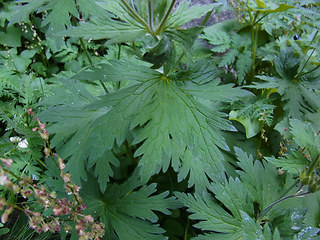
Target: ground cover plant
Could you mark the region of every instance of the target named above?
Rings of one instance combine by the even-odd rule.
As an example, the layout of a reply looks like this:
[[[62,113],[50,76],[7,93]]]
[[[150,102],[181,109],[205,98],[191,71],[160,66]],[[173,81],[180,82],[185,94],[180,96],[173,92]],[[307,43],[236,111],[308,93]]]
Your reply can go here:
[[[0,0],[0,209],[1,213],[0,234],[3,239],[189,239],[266,239],[320,239],[320,69],[319,46],[320,2],[308,0],[273,1],[262,0],[213,1],[212,4],[201,6],[186,1],[164,0],[64,0],[24,0],[14,1]],[[233,12],[235,18],[209,26],[205,25],[211,16],[227,10]],[[202,17],[202,24],[189,28],[185,27],[188,22]]]

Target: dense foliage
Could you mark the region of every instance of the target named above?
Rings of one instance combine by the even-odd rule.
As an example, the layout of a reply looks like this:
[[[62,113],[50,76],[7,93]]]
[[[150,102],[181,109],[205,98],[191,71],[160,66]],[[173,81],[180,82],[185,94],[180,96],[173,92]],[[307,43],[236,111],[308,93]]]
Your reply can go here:
[[[173,239],[266,239],[320,239],[320,50],[319,46],[320,2],[311,0],[289,1],[254,0],[214,1],[211,5],[198,6],[187,1],[163,0],[63,0],[0,0],[0,208],[1,214],[0,233],[2,239]],[[209,16],[230,10],[235,18],[206,27]],[[186,23],[202,17],[202,25],[186,28]]]

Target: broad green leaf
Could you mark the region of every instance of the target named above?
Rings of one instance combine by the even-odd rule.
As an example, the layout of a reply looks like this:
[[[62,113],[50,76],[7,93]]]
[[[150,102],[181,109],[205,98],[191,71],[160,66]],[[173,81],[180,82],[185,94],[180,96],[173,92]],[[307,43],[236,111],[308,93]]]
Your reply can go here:
[[[173,83],[168,83],[164,80],[155,82],[153,90],[155,94],[153,102],[145,106],[138,112],[132,125],[133,126],[146,124],[133,143],[139,143],[145,140],[135,154],[137,156],[143,155],[139,163],[142,168],[141,173],[144,179],[149,178],[153,173],[157,173],[161,168],[166,171],[172,158],[172,164],[176,172],[181,166],[180,174],[183,174],[180,179],[184,179],[190,170],[189,186],[196,184],[196,187],[201,187],[209,185],[205,173],[212,179],[221,176],[222,164],[223,158],[218,148],[229,149],[220,135],[218,129],[233,130],[227,122],[221,121],[224,114],[208,109],[197,102],[191,97],[187,95]]]
[[[140,174],[145,181],[161,170],[166,171],[170,165],[178,172],[179,182],[189,176],[189,187],[196,185],[197,191],[201,191],[210,184],[208,178],[215,179],[223,177],[224,159],[220,149],[227,150],[229,149],[220,133],[223,130],[232,131],[236,129],[223,117],[227,116],[216,109],[211,109],[199,102],[195,97],[200,97],[208,100],[221,101],[229,101],[236,100],[239,95],[247,95],[245,91],[237,91],[230,85],[219,85],[215,78],[214,70],[198,63],[190,66],[190,72],[183,72],[165,76],[157,71],[125,61],[119,61],[113,61],[97,70],[100,77],[105,70],[106,80],[113,81],[129,80],[132,84],[127,87],[101,97],[100,100],[95,100],[83,90],[77,89],[82,85],[69,87],[74,96],[70,95],[67,104],[56,104],[57,100],[53,100],[49,105],[57,105],[41,115],[42,119],[56,123],[49,130],[56,134],[52,141],[53,146],[61,146],[60,151],[63,157],[71,157],[68,163],[68,169],[78,171],[74,172],[75,178],[84,177],[85,159],[89,158],[90,166],[104,155],[106,151],[111,151],[115,141],[119,147],[126,138],[129,131],[133,128],[137,129],[133,143],[140,145],[134,155],[139,158]],[[116,163],[112,157],[100,164]],[[201,94],[201,85],[205,86],[205,91]],[[229,91],[230,95],[222,95],[224,91]],[[201,72],[192,71],[201,67]],[[71,169],[71,165],[76,165],[77,169]],[[61,97],[61,101],[66,101],[66,97]],[[97,71],[93,68],[93,74]],[[69,139],[66,143],[64,139]]]
[[[135,63],[131,61],[123,61],[111,60],[110,63],[112,64],[101,64],[95,67],[91,67],[79,73],[72,77],[74,79],[93,81],[101,80],[102,81],[113,81],[115,82],[120,81],[130,81],[135,82],[133,81],[142,82],[146,81],[149,79],[158,79],[161,75],[160,73],[140,64],[140,65]],[[121,72],[117,70],[122,69]]]
[[[96,181],[93,176],[89,176],[87,182],[83,182],[82,194],[87,207],[86,211],[99,219],[105,223],[105,236],[109,239],[114,239],[116,238],[121,240],[132,239],[167,239],[162,235],[165,231],[156,223],[159,219],[154,211],[157,211],[167,215],[171,213],[169,209],[174,209],[180,207],[180,203],[173,197],[167,198],[169,192],[164,192],[159,194],[155,194],[156,190],[156,184],[145,185],[134,176],[130,178],[125,182],[119,185],[117,184],[108,184],[107,188],[105,192],[100,192],[100,190],[97,186]]]
[[[96,40],[103,39],[111,39],[107,42],[111,44],[125,42],[130,42],[138,39],[144,36],[147,32],[141,27],[132,25],[118,21],[112,20],[107,19],[94,24],[89,22],[84,23],[80,23],[80,26],[70,28],[66,31],[59,33],[59,35],[64,36],[81,37],[85,39],[92,39]]]
[[[233,88],[234,84],[229,84],[219,85],[220,81],[221,80],[217,79],[213,81],[212,81],[199,85],[194,85],[183,87],[184,90],[190,94],[197,97],[202,98],[209,99],[213,101],[224,101],[226,102],[235,100],[239,98],[239,97],[252,96],[252,93],[249,92],[238,88]]]
[[[194,19],[200,18],[215,7],[221,4],[218,3],[199,6],[195,6],[189,7],[190,2],[188,1],[183,1],[178,7],[173,14],[169,17],[164,26],[165,29],[170,28],[177,28],[189,22]]]

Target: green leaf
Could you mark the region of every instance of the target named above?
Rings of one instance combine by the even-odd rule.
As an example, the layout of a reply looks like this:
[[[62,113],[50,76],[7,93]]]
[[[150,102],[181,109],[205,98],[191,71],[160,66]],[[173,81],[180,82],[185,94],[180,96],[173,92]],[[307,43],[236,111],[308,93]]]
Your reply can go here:
[[[193,28],[183,29],[167,29],[164,34],[166,35],[172,40],[177,43],[180,43],[185,50],[185,51],[189,51],[192,46],[193,46],[194,42],[202,31],[204,29],[201,27],[191,27]]]
[[[214,79],[213,69],[199,63],[190,66],[190,72],[182,72],[166,76],[154,70],[125,61],[119,61],[112,61],[98,70],[98,75],[101,76],[101,71],[105,71],[106,80],[115,81],[130,80],[133,85],[103,96],[97,101],[84,90],[78,89],[81,85],[71,81],[68,88],[73,94],[67,97],[59,97],[63,101],[69,98],[67,104],[57,105],[55,100],[49,104],[56,106],[41,115],[42,119],[56,123],[49,130],[56,134],[52,141],[52,146],[61,146],[60,151],[64,158],[70,156],[67,166],[76,178],[84,177],[85,159],[93,158],[95,162],[108,151],[112,149],[115,140],[119,147],[126,138],[129,130],[137,128],[133,143],[140,145],[134,155],[140,158],[139,163],[141,176],[145,181],[161,170],[166,171],[170,165],[178,172],[179,182],[189,176],[189,187],[196,185],[197,190],[202,191],[209,183],[208,178],[215,179],[223,176],[224,159],[220,149],[229,150],[219,131],[223,130],[232,131],[236,129],[224,118],[226,114],[221,113],[216,109],[210,109],[198,101],[195,97],[216,101],[229,101],[236,100],[238,96],[246,95],[247,92],[236,89],[229,85],[218,85],[218,81]],[[200,72],[192,70],[203,68]],[[225,91],[231,92],[226,96]],[[110,158],[106,162],[114,161]],[[74,164],[78,167],[71,168]],[[205,90],[201,94],[201,88]],[[69,139],[66,143],[64,139]]]
[[[257,119],[253,119],[250,117],[246,117],[238,116],[238,111],[231,111],[229,114],[229,120],[234,120],[239,122],[245,127],[246,133],[246,138],[250,138],[256,135],[260,132],[261,128],[261,124]]]
[[[266,4],[261,0],[256,0],[256,3],[258,8],[263,8],[261,9],[266,8]]]
[[[258,203],[261,211],[279,198],[286,189],[293,181],[292,179],[284,179],[279,176],[278,172],[273,165],[266,162],[254,161],[252,155],[249,156],[239,148],[235,148],[236,155],[239,161],[237,164],[243,170],[238,171],[240,178],[243,182],[248,192],[252,199]]]
[[[70,25],[70,15],[77,17],[78,13],[75,2],[74,0],[66,0],[62,2],[63,1],[55,0],[51,0],[49,4],[45,7],[42,9],[50,12],[49,13],[48,15],[44,20],[41,25],[44,26],[49,25],[49,33],[54,34],[58,32],[66,29],[67,28],[65,27]]]
[[[239,88],[233,88],[234,84],[224,84],[219,85],[220,81],[219,79],[215,79],[215,80],[201,84],[202,85],[190,85],[182,88],[186,91],[186,92],[194,96],[201,98],[209,99],[216,102],[217,101],[222,101],[226,102],[235,100],[239,98],[239,97],[252,96],[252,93],[249,92],[245,90],[243,90]]]
[[[263,13],[276,13],[286,11],[289,9],[293,8],[295,7],[286,4],[280,3],[278,7],[274,9],[266,9],[265,10],[266,6],[261,0],[256,0],[257,4],[259,9],[256,10]]]
[[[222,58],[221,62],[219,63],[219,67],[222,67],[233,64],[236,59],[236,55],[237,57],[239,53],[238,50],[234,49],[232,49],[226,53]]]
[[[183,204],[188,207],[188,211],[191,212],[190,219],[195,220],[201,220],[200,222],[194,225],[194,227],[199,228],[205,231],[214,231],[219,232],[224,234],[215,233],[211,233],[205,237],[207,239],[213,239],[218,236],[222,238],[218,239],[226,239],[228,238],[233,239],[240,236],[242,231],[240,219],[237,219],[227,212],[216,202],[212,198],[209,193],[205,193],[201,196],[196,193],[193,197],[191,194],[187,194],[176,192],[175,194],[178,198]]]
[[[211,49],[211,51],[218,52],[224,52],[230,48],[231,40],[230,36],[225,32],[223,31],[217,31],[213,32],[211,31],[205,30],[204,34],[202,38],[206,39],[210,44],[215,45],[215,47]]]
[[[167,20],[164,26],[165,29],[170,28],[177,28],[189,22],[194,19],[200,18],[215,7],[221,4],[219,3],[215,3],[206,5],[196,6],[189,7],[190,2],[188,1],[184,1],[179,5],[175,11]]]
[[[30,22],[28,18],[29,14],[30,14],[35,11],[39,10],[42,5],[48,2],[47,0],[31,1],[33,0],[23,0],[19,1],[15,1],[18,3],[24,3],[26,4],[17,5],[14,9],[15,14],[13,16],[10,20],[10,25],[15,23],[22,22]]]
[[[293,174],[298,174],[302,172],[302,170],[311,162],[304,156],[303,156],[301,152],[297,151],[293,151],[289,154],[285,154],[285,157],[281,157],[277,158],[273,157],[265,157],[265,159],[269,162],[273,163],[275,166],[279,167],[284,170],[286,170]]]
[[[109,134],[100,130],[110,126],[111,122],[102,122],[101,119],[108,111],[108,109],[98,109],[94,110],[84,108],[95,99],[84,87],[80,82],[69,80],[63,82],[64,88],[59,88],[54,92],[53,96],[46,99],[42,104],[49,106],[48,110],[41,113],[38,117],[43,121],[49,121],[53,123],[48,129],[51,134],[55,134],[51,141],[51,147],[56,147],[61,157],[65,159],[69,157],[66,168],[71,174],[74,181],[80,185],[80,179],[86,179],[86,159],[88,159],[88,167],[95,166],[95,173],[99,180],[101,189],[104,190],[106,186],[106,181],[113,175],[110,165],[119,165],[118,160],[114,157],[110,151],[113,146],[113,139],[105,144],[104,133]]]
[[[16,14],[10,21],[10,24],[12,24],[23,21],[27,21],[28,15],[34,12],[40,13],[46,10],[48,13],[46,17],[42,22],[42,26],[48,26],[48,34],[52,35],[60,31],[65,30],[66,26],[71,26],[70,18],[70,14],[76,17],[78,16],[78,12],[76,4],[74,0],[68,0],[64,1],[54,0],[50,1],[46,0],[32,1],[29,0],[25,1],[16,1],[22,3],[26,3],[20,5],[15,8]]]
[[[10,27],[7,27],[5,32],[0,32],[0,43],[9,47],[17,47],[21,46],[21,31],[20,29],[13,26],[8,26]]]
[[[286,153],[284,157],[280,157],[277,159],[274,157],[267,157],[266,159],[271,162],[277,166],[294,174],[300,174],[306,167],[311,165],[312,161],[316,158],[320,151],[320,138],[318,134],[316,134],[316,130],[312,127],[310,123],[306,123],[296,119],[290,119],[290,124],[291,126],[290,131],[293,136],[293,141],[304,151],[293,149],[289,149],[292,150]],[[308,154],[310,159],[306,158]]]
[[[108,43],[111,44],[134,41],[144,36],[147,32],[140,26],[136,26],[125,23],[119,21],[104,19],[105,20],[100,20],[95,23],[80,23],[80,26],[70,28],[66,31],[59,33],[59,36],[63,36],[80,37],[86,39],[92,39],[96,40],[103,39],[109,39]]]
[[[165,236],[163,236],[164,230],[156,223],[159,218],[153,211],[157,211],[167,215],[170,214],[169,209],[174,209],[180,207],[180,203],[173,197],[167,198],[169,192],[165,192],[160,194],[155,194],[156,190],[156,184],[144,185],[134,176],[129,179],[125,182],[119,185],[117,184],[108,184],[107,189],[104,193],[100,192],[95,180],[90,175],[87,182],[83,182],[82,194],[87,207],[86,211],[96,217],[105,223],[105,237],[112,239],[116,238],[121,240],[132,239],[165,239]]]
[[[276,88],[278,93],[279,93],[284,104],[283,108],[284,108],[286,117],[291,117],[303,120],[306,113],[315,111],[319,106],[319,97],[316,92],[320,89],[320,82],[318,77],[320,73],[315,71],[311,75],[307,74],[302,77],[299,73],[299,69],[303,63],[300,58],[296,57],[292,48],[288,48],[287,50],[281,52],[280,57],[276,57],[276,70],[279,76],[255,76],[265,82],[255,83],[251,87],[260,89],[269,88]]]
[[[246,75],[251,69],[253,62],[250,51],[245,51],[242,53],[240,53],[237,57],[236,67],[238,79],[239,83],[243,83],[244,80]]]
[[[291,129],[290,127],[291,131],[294,137],[294,141],[298,144],[297,145],[307,149],[311,156],[314,160],[319,153],[320,151],[320,136],[318,133],[317,135],[317,130],[312,127],[310,123],[306,123],[296,119],[291,119],[290,121]]]
[[[135,154],[137,156],[143,155],[139,163],[142,168],[141,173],[143,178],[147,179],[153,174],[158,172],[161,168],[166,171],[172,158],[171,163],[176,172],[181,166],[179,177],[181,180],[185,178],[190,170],[189,186],[203,187],[209,184],[205,173],[211,178],[216,178],[221,174],[223,158],[218,148],[229,149],[220,135],[218,129],[233,130],[227,122],[222,121],[223,114],[208,109],[187,95],[173,84],[161,80],[156,82],[153,90],[155,94],[152,103],[147,105],[138,112],[132,125],[133,126],[146,124],[133,143],[139,143],[145,140]]]

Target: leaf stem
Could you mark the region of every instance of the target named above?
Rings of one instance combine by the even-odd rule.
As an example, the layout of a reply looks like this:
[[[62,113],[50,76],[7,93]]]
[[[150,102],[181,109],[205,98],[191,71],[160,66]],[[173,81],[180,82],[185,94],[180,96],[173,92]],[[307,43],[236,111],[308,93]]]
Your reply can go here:
[[[141,24],[145,26],[148,32],[150,32],[150,34],[154,34],[153,33],[149,27],[149,26],[145,21],[145,20],[140,17],[130,6],[125,0],[121,0],[121,1],[125,6],[134,16]]]
[[[87,50],[83,40],[82,38],[79,38],[80,42],[81,45],[91,66],[92,67],[94,67],[94,64]],[[102,87],[106,93],[110,93],[109,92],[107,88],[103,82],[104,81],[100,80],[99,81]]]
[[[320,156],[320,152],[312,163],[310,167],[307,172],[307,176],[311,176],[311,174],[314,170],[316,166],[319,162]]]
[[[280,198],[284,197],[287,193],[288,195],[288,192],[294,188],[300,181],[300,179],[297,179],[286,191],[282,194]],[[301,185],[296,192],[296,193],[300,190],[303,185]]]
[[[160,23],[155,32],[156,35],[160,34],[161,31],[164,25],[172,10],[176,1],[177,0],[172,0],[170,5],[165,15],[162,19]]]
[[[148,0],[148,23],[149,27],[152,32],[154,31],[153,28],[153,9],[154,11],[153,6],[154,8],[153,4],[153,0]]]
[[[89,54],[82,38],[79,38],[81,46],[86,55],[87,58],[92,68],[93,66],[94,68],[94,64]],[[102,87],[106,93],[110,93],[109,92],[107,88],[104,83],[101,80],[99,81]],[[72,16],[72,22],[74,26],[77,26],[77,24],[76,20],[74,16]]]
[[[293,197],[297,197],[306,195],[312,193],[308,191],[300,193],[295,193],[281,198],[271,204],[262,211],[260,213],[258,217],[259,218],[260,218],[265,215],[267,211],[269,211],[272,207],[281,202],[285,200]]]
[[[300,75],[306,66],[314,52],[315,52],[316,48],[314,48],[312,52],[309,56],[308,58],[299,72],[299,74],[298,72],[294,78],[296,78],[300,76],[303,76],[301,75]],[[318,29],[317,31],[313,37],[311,41],[309,46],[311,46],[317,35],[319,31]],[[304,73],[303,75],[305,75]]]
[[[316,70],[320,67],[320,65],[317,66],[311,70],[307,72],[300,74],[299,77],[309,74]]]
[[[86,48],[86,47],[82,38],[79,38],[81,46],[82,46],[83,51],[84,51],[89,62],[92,67],[94,67],[94,65],[92,60]]]
[[[254,78],[256,66],[256,52],[257,46],[258,32],[258,28],[254,25],[256,24],[256,20],[259,14],[257,11],[254,17],[255,18],[250,17],[251,25],[251,36],[252,48],[251,46],[252,56],[253,63],[252,68],[252,75]]]
[[[189,221],[189,217],[187,220],[187,226],[186,227],[184,236],[184,240],[187,240],[188,235]]]

